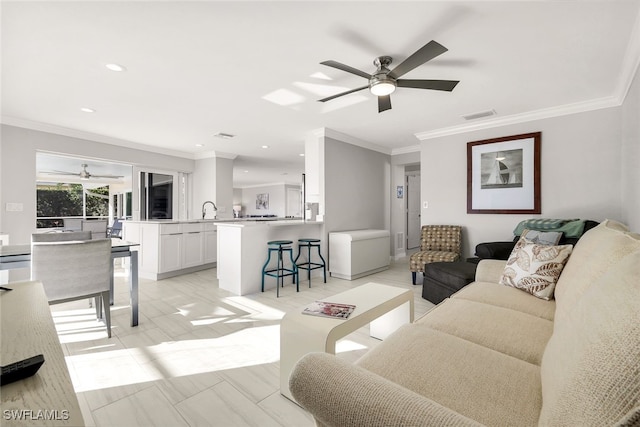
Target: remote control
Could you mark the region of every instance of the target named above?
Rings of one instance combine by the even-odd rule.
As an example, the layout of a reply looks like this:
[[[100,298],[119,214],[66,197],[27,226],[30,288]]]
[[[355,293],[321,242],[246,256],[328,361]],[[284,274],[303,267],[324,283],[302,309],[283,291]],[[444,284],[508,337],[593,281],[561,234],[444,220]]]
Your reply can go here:
[[[44,362],[44,357],[41,353],[40,355],[35,356],[1,367],[0,385],[5,385],[31,376],[35,374]]]

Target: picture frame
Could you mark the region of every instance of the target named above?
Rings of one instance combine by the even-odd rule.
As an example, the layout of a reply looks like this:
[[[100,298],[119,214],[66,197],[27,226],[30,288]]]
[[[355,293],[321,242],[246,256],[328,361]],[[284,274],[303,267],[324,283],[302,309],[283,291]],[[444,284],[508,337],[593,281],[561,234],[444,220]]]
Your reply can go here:
[[[404,190],[404,186],[397,186],[396,191],[396,196],[398,199],[402,199],[403,198]]]
[[[474,214],[541,214],[540,160],[541,132],[528,133],[477,141],[467,142],[467,213]]]
[[[256,209],[261,210],[268,210],[269,208],[269,193],[258,193],[260,194],[256,194]]]

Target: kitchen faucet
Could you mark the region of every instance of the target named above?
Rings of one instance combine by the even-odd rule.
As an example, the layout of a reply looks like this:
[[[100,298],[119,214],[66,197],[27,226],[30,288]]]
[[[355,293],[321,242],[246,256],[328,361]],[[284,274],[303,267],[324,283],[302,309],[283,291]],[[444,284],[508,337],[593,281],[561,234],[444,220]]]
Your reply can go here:
[[[206,211],[205,212],[205,207],[207,204],[211,204],[213,206],[214,214],[214,219],[216,219],[216,215],[215,212],[217,212],[217,208],[215,204],[211,201],[205,201],[202,206],[202,219],[205,219]]]

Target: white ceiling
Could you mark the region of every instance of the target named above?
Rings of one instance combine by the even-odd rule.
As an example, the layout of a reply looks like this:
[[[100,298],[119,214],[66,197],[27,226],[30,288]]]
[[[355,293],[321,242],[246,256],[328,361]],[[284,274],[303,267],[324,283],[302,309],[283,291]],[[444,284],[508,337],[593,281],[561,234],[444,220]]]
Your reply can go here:
[[[639,1],[454,1],[366,2],[358,1],[298,2],[144,1],[112,2],[80,1],[2,2],[2,122],[65,133],[88,134],[94,139],[134,146],[142,143],[159,151],[191,157],[234,154],[234,180],[237,187],[268,182],[298,181],[304,166],[304,140],[309,131],[325,127],[377,145],[388,152],[400,152],[419,143],[415,135],[470,125],[460,116],[494,108],[500,120],[567,105],[586,105],[619,98],[628,85],[629,70],[637,65]],[[364,90],[323,104],[316,99],[366,84],[365,79],[318,64],[330,58],[370,73],[374,71],[373,58],[390,54],[396,65],[433,38],[450,50],[402,77],[462,81],[451,93],[401,88],[392,95],[393,109],[379,114],[374,96]],[[105,69],[107,63],[123,64],[128,71],[117,73]],[[238,135],[229,141],[212,136],[218,131]],[[97,110],[93,113],[80,112],[81,106]]]

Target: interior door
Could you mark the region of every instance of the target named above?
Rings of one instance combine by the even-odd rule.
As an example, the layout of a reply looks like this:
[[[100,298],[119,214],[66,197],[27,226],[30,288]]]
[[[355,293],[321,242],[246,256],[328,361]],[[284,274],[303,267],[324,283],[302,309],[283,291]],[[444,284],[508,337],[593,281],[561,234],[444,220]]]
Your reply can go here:
[[[406,191],[407,211],[407,249],[412,249],[420,247],[421,229],[420,185],[420,174],[406,175],[406,183],[407,187]]]

